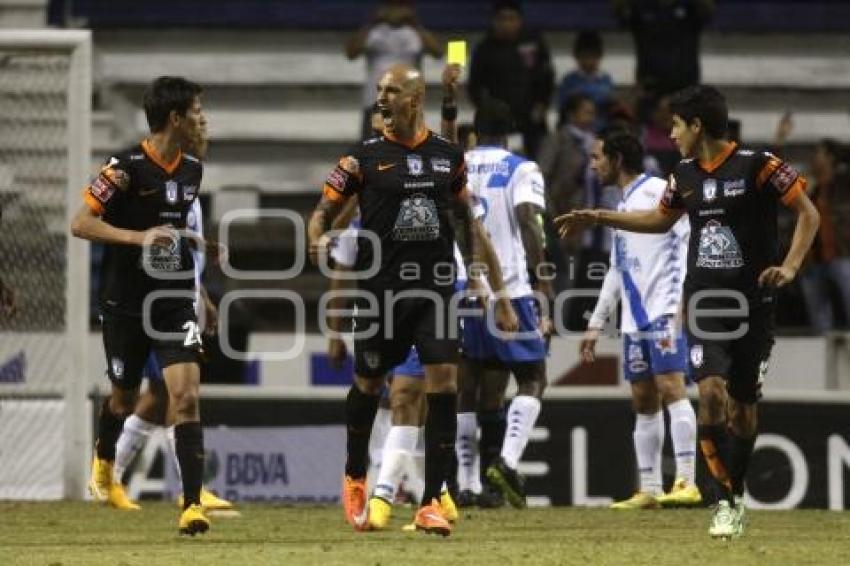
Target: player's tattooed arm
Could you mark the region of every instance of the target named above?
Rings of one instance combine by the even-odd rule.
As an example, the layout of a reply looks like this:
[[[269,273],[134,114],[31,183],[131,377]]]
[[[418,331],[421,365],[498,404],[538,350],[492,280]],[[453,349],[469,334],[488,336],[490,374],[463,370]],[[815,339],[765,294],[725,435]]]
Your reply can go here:
[[[339,215],[345,205],[345,200],[341,199],[332,199],[324,194],[310,218],[308,225],[309,255],[310,259],[313,264],[318,264],[320,257],[326,257],[330,241],[326,233],[331,230],[334,219]]]

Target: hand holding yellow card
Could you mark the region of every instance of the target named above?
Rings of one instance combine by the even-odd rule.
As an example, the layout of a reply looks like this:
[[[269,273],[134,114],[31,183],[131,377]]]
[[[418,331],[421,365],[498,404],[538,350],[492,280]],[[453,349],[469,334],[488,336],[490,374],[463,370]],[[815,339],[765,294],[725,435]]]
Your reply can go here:
[[[449,41],[447,47],[447,64],[457,64],[461,66],[466,66],[466,40],[458,40],[456,41]]]

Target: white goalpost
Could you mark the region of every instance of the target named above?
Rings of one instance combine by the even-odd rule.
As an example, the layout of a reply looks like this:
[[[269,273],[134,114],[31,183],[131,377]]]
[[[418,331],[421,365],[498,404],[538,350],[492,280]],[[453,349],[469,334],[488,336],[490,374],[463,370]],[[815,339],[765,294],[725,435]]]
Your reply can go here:
[[[0,209],[0,276],[16,295],[17,311],[11,318],[0,314],[0,499],[82,499],[90,449],[91,410],[87,400],[89,373],[86,344],[89,331],[89,244],[69,235],[70,220],[82,201],[81,192],[89,177],[91,140],[92,42],[89,30],[11,30],[0,30]]]

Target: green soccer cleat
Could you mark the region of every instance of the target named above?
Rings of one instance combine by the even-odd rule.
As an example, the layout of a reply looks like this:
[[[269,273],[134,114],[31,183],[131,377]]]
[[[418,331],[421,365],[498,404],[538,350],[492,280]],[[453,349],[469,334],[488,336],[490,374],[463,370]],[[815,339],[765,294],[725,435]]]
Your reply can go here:
[[[496,462],[487,469],[486,476],[490,483],[501,491],[505,498],[514,508],[521,509],[527,506],[524,483],[524,479],[516,470],[509,467],[501,457]]]

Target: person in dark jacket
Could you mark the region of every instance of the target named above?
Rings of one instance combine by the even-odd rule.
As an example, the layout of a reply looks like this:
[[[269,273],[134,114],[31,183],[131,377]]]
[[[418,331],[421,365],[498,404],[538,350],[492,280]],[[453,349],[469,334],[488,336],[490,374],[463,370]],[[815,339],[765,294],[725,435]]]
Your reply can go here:
[[[522,134],[525,154],[533,159],[536,155],[539,144],[547,130],[546,115],[554,89],[554,71],[549,48],[541,34],[524,26],[521,4],[514,0],[498,0],[493,5],[493,14],[491,27],[484,39],[476,45],[472,54],[468,85],[470,97],[477,108],[487,96],[504,101],[510,107],[516,130]]]

